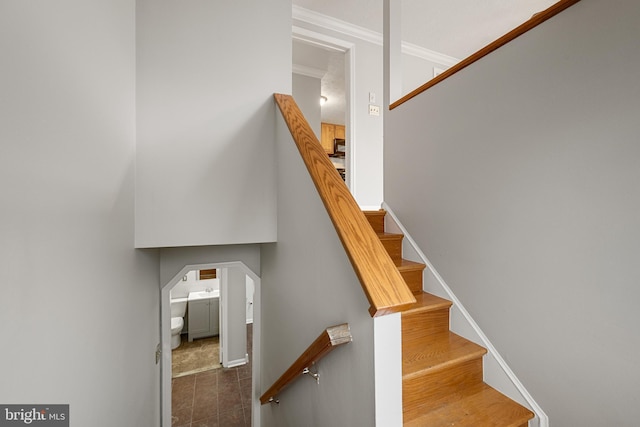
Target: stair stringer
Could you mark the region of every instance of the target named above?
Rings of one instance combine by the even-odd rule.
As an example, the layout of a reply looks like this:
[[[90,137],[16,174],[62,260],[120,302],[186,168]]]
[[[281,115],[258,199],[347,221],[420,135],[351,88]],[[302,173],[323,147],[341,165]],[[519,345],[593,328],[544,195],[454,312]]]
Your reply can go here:
[[[529,423],[529,427],[549,427],[549,417],[537,403],[516,376],[474,320],[418,246],[406,229],[402,225],[393,211],[384,201],[381,208],[386,211],[385,222],[385,229],[392,233],[399,233],[404,235],[402,246],[403,259],[424,263],[426,267],[423,273],[423,290],[434,295],[451,300],[453,304],[450,310],[450,328],[452,332],[481,345],[487,349],[487,353],[483,358],[483,376],[486,383],[500,392],[534,412],[535,416]]]

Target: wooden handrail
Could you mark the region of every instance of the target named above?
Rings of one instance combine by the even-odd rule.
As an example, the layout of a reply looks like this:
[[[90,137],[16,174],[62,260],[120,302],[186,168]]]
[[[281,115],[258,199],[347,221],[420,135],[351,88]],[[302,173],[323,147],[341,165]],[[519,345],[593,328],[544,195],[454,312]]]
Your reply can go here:
[[[275,94],[274,96],[311,177],[364,291],[370,305],[369,312],[373,317],[400,311],[417,302],[385,249],[318,140],[293,98],[289,95]]]
[[[304,372],[305,369],[310,367],[338,346],[352,342],[352,336],[347,323],[331,327],[323,331],[320,335],[282,375],[260,398],[262,404],[269,403],[284,388]]]
[[[411,92],[389,105],[390,110],[395,108],[460,71],[475,62],[508,43],[573,5],[581,0],[561,0],[540,13],[535,14],[527,21],[508,33],[458,63]]]

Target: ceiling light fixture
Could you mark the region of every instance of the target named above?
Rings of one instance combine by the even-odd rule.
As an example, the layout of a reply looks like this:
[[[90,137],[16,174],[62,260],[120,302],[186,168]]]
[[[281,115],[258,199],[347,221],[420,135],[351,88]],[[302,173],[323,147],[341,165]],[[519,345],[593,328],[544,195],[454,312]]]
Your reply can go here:
[[[325,104],[327,101],[328,100],[327,97],[323,96],[321,96],[320,99],[320,104],[321,106]]]

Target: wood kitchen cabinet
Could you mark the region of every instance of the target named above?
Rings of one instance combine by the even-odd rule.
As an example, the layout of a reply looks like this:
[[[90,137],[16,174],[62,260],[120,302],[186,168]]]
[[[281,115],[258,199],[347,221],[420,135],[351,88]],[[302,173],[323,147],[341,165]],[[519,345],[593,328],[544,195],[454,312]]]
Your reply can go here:
[[[321,144],[327,154],[334,154],[334,140],[337,138],[341,139],[345,139],[345,127],[346,126],[322,122],[321,125]]]
[[[335,133],[335,125],[327,123],[321,123],[321,144],[327,154],[333,154]]]

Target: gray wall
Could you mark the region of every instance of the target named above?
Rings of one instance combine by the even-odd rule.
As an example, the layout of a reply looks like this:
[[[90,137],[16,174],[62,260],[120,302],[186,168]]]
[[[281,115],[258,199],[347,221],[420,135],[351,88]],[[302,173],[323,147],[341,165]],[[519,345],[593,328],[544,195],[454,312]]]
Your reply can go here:
[[[263,405],[262,410],[262,425],[266,427],[374,426],[373,320],[368,313],[369,305],[323,206],[311,181],[283,120],[278,112],[278,155],[289,167],[279,169],[278,218],[278,243],[264,245],[261,256],[262,268],[261,284],[262,332],[262,388],[264,392],[288,368],[325,328],[346,322],[350,324],[354,341],[337,349],[319,362],[318,367],[321,377],[319,385],[308,378],[300,378],[280,394],[280,405]]]
[[[200,1],[186,3],[149,0],[139,0],[137,4],[137,88],[136,245],[140,247],[160,247],[267,242],[275,240],[275,175],[273,107],[272,93],[291,93],[291,2],[287,0],[249,0],[240,2]]]
[[[444,65],[411,55],[404,54],[401,56],[402,62],[402,95],[407,94],[431,80],[434,76],[434,67],[445,71],[449,66]]]
[[[159,339],[158,257],[154,251],[134,251],[135,63],[135,4],[132,0],[31,2],[7,0],[0,3],[0,50],[2,57],[0,88],[0,242],[0,333],[2,337],[0,402],[22,404],[70,403],[71,425],[104,427],[125,426],[155,427],[159,425],[159,369],[153,356]]]
[[[305,116],[318,139],[321,140],[321,107],[319,102],[321,94],[321,79],[294,73],[292,76],[292,93],[299,107]]]
[[[640,3],[634,0],[584,1],[390,113],[385,142],[385,200],[550,418],[551,426],[633,426],[640,416],[637,354],[640,350],[639,316],[636,303],[640,298],[638,258],[640,251],[639,133],[640,88],[638,84]]]

